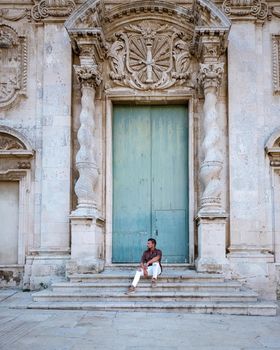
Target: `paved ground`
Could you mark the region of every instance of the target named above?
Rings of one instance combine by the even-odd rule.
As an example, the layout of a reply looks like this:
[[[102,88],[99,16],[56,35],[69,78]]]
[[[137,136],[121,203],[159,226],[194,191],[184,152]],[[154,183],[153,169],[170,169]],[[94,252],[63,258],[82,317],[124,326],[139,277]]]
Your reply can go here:
[[[9,307],[24,305],[31,298],[30,293],[17,292],[10,290],[0,290],[0,350],[92,350],[96,349],[105,350],[189,350],[193,349],[212,350],[237,350],[280,349],[280,315],[273,317],[202,315],[190,314],[166,313],[118,312],[70,311],[48,311],[17,309],[13,309]]]

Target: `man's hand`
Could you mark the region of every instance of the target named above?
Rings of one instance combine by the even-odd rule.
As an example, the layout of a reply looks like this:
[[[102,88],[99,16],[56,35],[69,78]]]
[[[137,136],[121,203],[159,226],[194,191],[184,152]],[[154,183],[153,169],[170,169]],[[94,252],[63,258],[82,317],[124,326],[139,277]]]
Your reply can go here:
[[[144,277],[146,277],[144,278],[148,277],[148,268],[147,270],[148,266],[145,264],[143,268]]]

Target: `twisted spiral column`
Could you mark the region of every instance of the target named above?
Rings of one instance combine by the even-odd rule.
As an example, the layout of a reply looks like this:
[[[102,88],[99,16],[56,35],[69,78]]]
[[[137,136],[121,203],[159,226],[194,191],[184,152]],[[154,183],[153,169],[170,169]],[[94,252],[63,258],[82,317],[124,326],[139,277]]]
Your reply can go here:
[[[220,85],[223,72],[224,63],[209,63],[205,64],[200,64],[200,70],[199,79],[204,91],[205,99],[203,108],[204,114],[203,126],[204,132],[204,137],[202,147],[204,158],[200,168],[200,178],[203,189],[201,200],[200,212],[211,212],[221,211],[221,195],[222,191],[221,174],[223,167],[223,156],[220,145],[220,141],[222,137],[221,129],[219,125],[219,118],[216,105],[217,105],[217,97],[218,89]]]
[[[99,172],[96,160],[96,151],[97,153],[95,118],[95,95],[96,87],[101,83],[101,78],[96,66],[74,66],[78,78],[81,84],[82,94],[80,120],[80,127],[77,136],[80,148],[76,156],[76,167],[79,173],[79,177],[75,185],[75,190],[78,200],[78,204],[75,213],[83,215],[94,214],[97,208],[96,191],[95,192],[98,182]]]

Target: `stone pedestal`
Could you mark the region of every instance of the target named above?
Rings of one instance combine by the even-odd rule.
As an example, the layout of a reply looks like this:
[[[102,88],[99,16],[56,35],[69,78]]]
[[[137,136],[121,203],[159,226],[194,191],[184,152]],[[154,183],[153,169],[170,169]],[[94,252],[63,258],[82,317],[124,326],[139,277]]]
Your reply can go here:
[[[67,274],[78,273],[98,273],[104,270],[104,246],[103,221],[102,221],[93,216],[81,217],[72,215],[70,218],[71,222],[72,239],[71,254],[71,259],[67,265]]]
[[[196,261],[196,268],[198,272],[225,272],[228,268],[228,262],[226,258],[226,243],[225,239],[226,235],[226,222],[227,216],[224,214],[215,214],[215,216],[205,214],[201,214],[197,216],[198,230],[198,257]]]

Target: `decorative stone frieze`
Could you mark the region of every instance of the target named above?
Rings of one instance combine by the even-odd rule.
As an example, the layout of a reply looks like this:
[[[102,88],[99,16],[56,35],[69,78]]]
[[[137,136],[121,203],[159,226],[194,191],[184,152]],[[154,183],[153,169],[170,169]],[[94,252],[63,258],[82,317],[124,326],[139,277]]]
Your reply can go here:
[[[223,11],[232,19],[252,19],[265,20],[268,15],[268,6],[265,0],[225,0],[223,4]]]
[[[26,95],[27,73],[27,49],[26,38],[23,36],[19,36],[13,28],[7,25],[2,24],[0,27],[0,109],[9,107],[22,95]]]
[[[31,11],[31,15],[34,20],[37,21],[41,20],[48,17],[64,17],[68,16],[72,13],[76,6],[74,1],[72,0],[45,0],[37,1],[39,0],[34,0],[35,5],[32,7]]]
[[[15,9],[7,8],[3,8],[1,9],[0,10],[0,20],[13,21],[13,22],[18,21],[26,17],[28,19],[30,19],[31,18],[30,9],[26,8],[27,9]]]
[[[272,38],[273,58],[273,83],[274,93],[279,94],[280,92],[280,35],[273,35]]]
[[[114,84],[140,90],[165,89],[177,84],[181,85],[188,81],[189,75],[189,69],[191,64],[190,41],[188,37],[171,26],[163,25],[149,21],[142,21],[141,23],[128,25],[124,27],[124,31],[115,34],[115,39],[109,48],[107,56],[109,58],[111,70],[109,75]]]
[[[221,133],[220,128],[219,118],[216,106],[217,102],[217,93],[221,82],[224,63],[208,63],[206,64],[200,64],[199,80],[204,92],[205,99],[203,107],[204,115],[203,123],[204,135],[202,146],[202,150],[204,154],[204,158],[200,168],[200,178],[203,186],[203,190],[201,198],[201,211],[217,211],[221,210],[221,195],[222,191],[221,174],[223,167],[223,155],[220,146]]]

